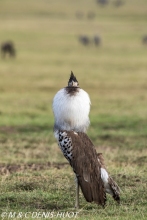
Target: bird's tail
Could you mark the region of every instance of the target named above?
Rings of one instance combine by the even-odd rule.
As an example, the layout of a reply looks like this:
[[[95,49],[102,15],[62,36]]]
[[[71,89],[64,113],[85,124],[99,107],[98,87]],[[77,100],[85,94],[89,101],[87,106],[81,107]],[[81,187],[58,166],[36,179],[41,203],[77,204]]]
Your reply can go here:
[[[113,194],[113,196],[114,200],[116,200],[119,204],[120,202],[120,191],[119,187],[116,182],[112,179],[113,178],[109,176],[108,182],[110,187]]]
[[[109,176],[108,171],[107,173],[106,167],[104,163],[104,157],[103,159],[102,153],[98,153],[97,155],[99,163],[100,163],[101,169],[101,178],[104,184],[104,185],[106,192],[113,196],[114,200],[116,200],[119,204],[120,202],[120,191],[119,187],[116,182],[115,182],[111,176]]]

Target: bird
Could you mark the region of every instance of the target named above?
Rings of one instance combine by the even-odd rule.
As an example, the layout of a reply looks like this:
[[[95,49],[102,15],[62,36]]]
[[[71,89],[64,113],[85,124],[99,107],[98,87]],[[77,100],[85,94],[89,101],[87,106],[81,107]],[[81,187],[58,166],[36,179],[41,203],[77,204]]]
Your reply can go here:
[[[87,202],[94,202],[99,205],[105,208],[106,200],[106,193],[110,194],[119,204],[120,202],[120,190],[117,184],[109,174],[104,163],[104,159],[102,153],[97,153],[96,149],[90,138],[88,136],[86,132],[90,124],[89,116],[91,103],[90,98],[88,93],[81,88],[80,89],[79,83],[72,71],[71,72],[67,86],[59,90],[54,96],[52,105],[54,117],[54,135],[61,150],[65,158],[67,159],[75,174],[76,190],[75,204],[75,208],[79,209],[79,192],[80,188]]]

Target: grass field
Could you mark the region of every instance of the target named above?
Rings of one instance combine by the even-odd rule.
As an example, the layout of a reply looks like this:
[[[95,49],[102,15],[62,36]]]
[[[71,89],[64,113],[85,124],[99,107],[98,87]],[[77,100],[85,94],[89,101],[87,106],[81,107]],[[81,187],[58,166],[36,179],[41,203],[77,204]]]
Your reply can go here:
[[[52,100],[56,92],[61,88],[66,86],[71,70],[75,73],[81,87],[89,93],[92,103],[90,117],[91,123],[88,133],[96,147],[97,151],[103,153],[109,171],[121,188],[121,204],[117,205],[109,195],[105,209],[93,204],[88,204],[80,193],[80,208],[76,217],[80,219],[127,220],[147,220],[147,214],[147,82],[147,45],[142,45],[142,37],[147,34],[147,2],[143,0],[124,0],[122,6],[116,7],[113,0],[103,7],[94,1],[84,0],[31,0],[27,1],[21,0],[0,0],[0,42],[7,40],[13,40],[18,55],[13,59],[0,59],[0,181],[0,209],[1,219],[43,219],[43,212],[54,212],[54,216],[49,215],[50,219],[72,218],[72,213],[77,211],[74,208],[75,189],[73,172],[58,147],[53,135],[53,125]],[[79,35],[86,35],[92,39],[94,35],[100,35],[102,42],[97,48],[93,43],[87,46],[81,45],[78,39]],[[87,15],[91,13],[95,16],[90,19]],[[81,14],[80,19],[75,15]]]

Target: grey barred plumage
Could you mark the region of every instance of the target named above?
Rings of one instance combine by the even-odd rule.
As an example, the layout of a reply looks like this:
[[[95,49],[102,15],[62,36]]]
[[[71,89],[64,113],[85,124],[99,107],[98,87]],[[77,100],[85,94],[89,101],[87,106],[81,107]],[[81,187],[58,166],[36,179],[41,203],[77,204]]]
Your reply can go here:
[[[83,90],[79,87],[79,83],[72,72],[70,78],[68,82],[68,86],[58,91],[54,98],[53,103],[53,110],[55,118],[54,133],[59,145],[59,146],[65,157],[69,162],[76,176],[77,181],[76,196],[76,207],[79,208],[79,185],[87,202],[95,202],[100,205],[104,206],[106,201],[106,192],[112,195],[114,199],[118,202],[120,201],[120,193],[118,185],[115,183],[108,173],[104,164],[104,160],[101,153],[97,154],[96,150],[92,142],[89,138],[86,133],[85,133],[89,125],[89,121],[90,101],[89,95]]]

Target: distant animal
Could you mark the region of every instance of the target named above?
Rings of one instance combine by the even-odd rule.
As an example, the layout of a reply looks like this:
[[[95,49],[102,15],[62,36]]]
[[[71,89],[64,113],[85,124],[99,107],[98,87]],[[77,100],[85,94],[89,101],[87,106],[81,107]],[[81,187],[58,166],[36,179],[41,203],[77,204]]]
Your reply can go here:
[[[114,3],[115,6],[118,7],[122,6],[124,3],[124,1],[120,0],[116,0]]]
[[[145,35],[142,39],[142,43],[147,45],[147,35]]]
[[[92,142],[86,133],[86,131],[90,123],[89,119],[90,105],[91,104],[89,96],[87,92],[80,88],[77,80],[72,71],[67,86],[59,90],[56,94],[53,100],[53,109],[55,121],[54,126],[54,134],[60,148],[66,158],[73,169],[76,177],[76,196],[75,207],[79,209],[79,187],[80,187],[87,202],[94,202],[100,205],[105,206],[106,200],[106,193],[109,193],[119,204],[120,200],[120,191],[118,186],[116,183],[108,173],[105,166],[103,157],[101,153],[97,153],[95,148]]]
[[[85,36],[81,36],[80,35],[79,40],[83,45],[87,46],[90,42],[90,41],[89,37]]]
[[[2,58],[5,58],[7,56],[11,57],[15,57],[16,53],[13,42],[9,41],[2,43],[1,46],[1,54]]]
[[[100,36],[95,35],[93,39],[95,45],[97,46],[101,44],[101,40]]]
[[[108,0],[96,0],[97,3],[103,5],[108,4]]]

